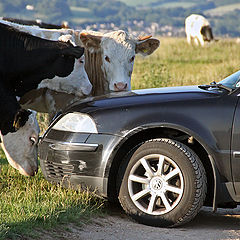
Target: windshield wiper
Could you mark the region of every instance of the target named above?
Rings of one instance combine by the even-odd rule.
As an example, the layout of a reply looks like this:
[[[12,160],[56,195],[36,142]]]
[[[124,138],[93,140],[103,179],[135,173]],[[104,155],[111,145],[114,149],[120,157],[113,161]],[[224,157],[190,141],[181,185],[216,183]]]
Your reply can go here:
[[[200,85],[199,88],[205,89],[214,88],[218,88],[227,90],[229,93],[233,91],[233,89],[222,84],[214,82],[210,83],[212,84],[206,85]]]

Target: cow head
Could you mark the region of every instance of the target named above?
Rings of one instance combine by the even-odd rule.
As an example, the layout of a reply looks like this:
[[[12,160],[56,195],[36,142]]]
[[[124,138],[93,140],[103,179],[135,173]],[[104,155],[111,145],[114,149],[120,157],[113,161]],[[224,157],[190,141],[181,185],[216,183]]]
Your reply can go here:
[[[90,94],[92,89],[92,85],[89,79],[84,67],[85,63],[85,57],[83,54],[79,59],[75,59],[74,68],[70,75],[67,75],[69,76],[63,78],[59,77],[55,77],[52,79],[46,79],[41,82],[38,86],[38,89],[45,88],[59,92],[62,92],[70,94],[74,94],[79,97],[82,97]]]
[[[36,112],[32,112],[24,126],[20,128],[14,133],[9,133],[5,135],[1,135],[2,140],[1,145],[4,151],[8,161],[11,166],[18,170],[22,174],[26,176],[33,176],[37,173],[38,169],[37,146],[38,141],[39,129],[38,123],[36,117]]]
[[[203,36],[203,40],[206,41],[210,42],[211,41],[215,38],[213,38],[212,28],[209,26],[204,26],[200,29],[202,30],[200,31]]]
[[[101,56],[97,63],[101,65],[98,72],[102,71],[104,79],[104,92],[120,91],[131,90],[131,78],[135,57],[138,53],[144,56],[149,55],[155,51],[159,47],[160,41],[156,39],[151,38],[151,36],[137,39],[129,36],[125,31],[120,30],[104,34],[93,32],[80,32],[80,38],[82,43],[86,50],[87,50],[91,53],[98,52]],[[96,68],[96,64],[90,63],[90,67],[91,66]],[[88,78],[92,81],[91,77]]]

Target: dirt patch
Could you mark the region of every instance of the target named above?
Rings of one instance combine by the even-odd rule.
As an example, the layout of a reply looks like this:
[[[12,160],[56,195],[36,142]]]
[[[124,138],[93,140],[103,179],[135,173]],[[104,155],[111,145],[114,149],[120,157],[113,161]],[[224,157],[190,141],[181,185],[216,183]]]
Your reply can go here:
[[[203,207],[195,219],[188,224],[178,228],[163,228],[151,227],[136,223],[125,215],[123,211],[119,209],[112,209],[110,214],[103,218],[100,217],[92,220],[91,222],[80,227],[72,224],[67,225],[68,230],[56,229],[55,231],[45,232],[41,235],[41,239],[47,240],[54,239],[88,240],[141,240],[139,239],[150,240],[154,239],[169,240],[177,239],[186,240],[225,240],[229,239],[240,240],[240,207],[233,209],[218,209],[217,213],[212,213],[211,208]]]

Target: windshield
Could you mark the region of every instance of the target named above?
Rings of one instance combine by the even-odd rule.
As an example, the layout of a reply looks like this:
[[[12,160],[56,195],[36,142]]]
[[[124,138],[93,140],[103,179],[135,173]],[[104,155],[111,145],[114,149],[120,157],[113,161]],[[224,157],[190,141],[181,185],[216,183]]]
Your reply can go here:
[[[239,87],[240,87],[240,70],[236,72],[222,80],[223,81],[218,82],[218,83],[230,88],[235,89]]]

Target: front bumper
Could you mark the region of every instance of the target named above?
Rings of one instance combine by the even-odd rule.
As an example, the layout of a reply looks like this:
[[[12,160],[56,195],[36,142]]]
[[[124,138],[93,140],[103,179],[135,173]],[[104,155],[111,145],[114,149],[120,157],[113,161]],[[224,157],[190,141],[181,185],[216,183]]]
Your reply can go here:
[[[113,150],[121,139],[120,137],[111,135],[101,134],[87,134],[64,132],[58,131],[51,129],[41,140],[39,144],[39,153],[41,169],[45,178],[49,181],[57,183],[62,183],[63,185],[76,187],[80,186],[84,189],[86,188],[96,192],[100,195],[107,197],[108,178],[106,176],[106,172],[109,167],[111,155]]]

